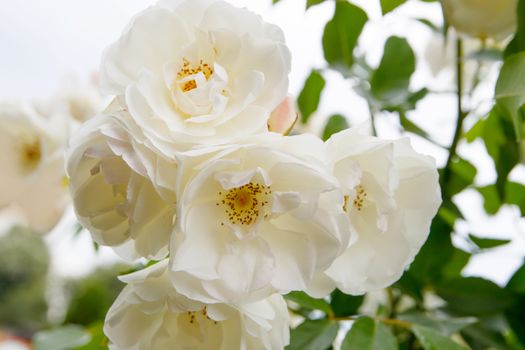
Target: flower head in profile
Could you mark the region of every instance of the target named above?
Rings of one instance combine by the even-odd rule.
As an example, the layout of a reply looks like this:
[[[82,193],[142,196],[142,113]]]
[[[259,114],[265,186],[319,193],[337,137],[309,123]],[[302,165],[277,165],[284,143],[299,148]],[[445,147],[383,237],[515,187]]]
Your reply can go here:
[[[512,0],[441,0],[443,10],[445,17],[449,24],[462,34],[481,39],[493,38],[499,40],[504,39],[515,31],[517,20],[517,10],[518,0]]]
[[[162,147],[169,143],[188,144],[227,142],[235,136],[250,134],[266,131],[268,116],[286,96],[290,66],[290,53],[285,45],[282,31],[276,26],[266,23],[258,16],[245,9],[236,8],[223,1],[203,0],[186,0],[182,1],[163,1],[136,16],[124,32],[120,39],[107,49],[101,64],[101,86],[107,93],[123,96],[130,113],[151,141],[163,151],[170,153]]]
[[[253,303],[236,305],[220,304],[205,304],[188,298],[180,294],[174,288],[168,273],[168,261],[164,260],[152,266],[121,278],[127,284],[107,314],[104,330],[110,341],[110,349],[115,350],[125,349],[142,350],[182,350],[186,349],[201,350],[227,350],[236,349],[243,350],[282,349],[289,343],[289,320],[287,307],[282,296],[277,294]]]
[[[69,199],[63,166],[63,152],[65,147],[69,122],[66,118],[47,118],[37,113],[31,106],[21,103],[5,102],[0,104],[0,159],[2,166],[0,178],[0,207],[13,206],[21,213],[28,226],[39,232],[45,233],[55,226],[61,217]]]
[[[117,253],[128,260],[140,257],[159,259],[167,256],[169,238],[174,227],[175,213],[175,176],[177,164],[154,153],[140,142],[140,133],[135,134],[125,121],[130,119],[124,110],[108,115],[103,115],[89,121],[73,136],[67,158],[67,169],[74,207],[80,223],[90,231],[94,240],[99,244],[114,247]]]
[[[415,153],[407,139],[388,141],[369,136],[365,136],[352,129],[348,129],[332,136],[327,143],[329,162],[345,194],[344,209],[353,232],[356,238],[325,272],[324,280],[324,295],[336,286],[344,292],[351,294],[361,294],[389,286],[401,277],[404,270],[413,260],[428,236],[431,222],[441,202],[441,195],[436,167],[433,158]],[[322,292],[315,292],[311,294],[323,294]]]

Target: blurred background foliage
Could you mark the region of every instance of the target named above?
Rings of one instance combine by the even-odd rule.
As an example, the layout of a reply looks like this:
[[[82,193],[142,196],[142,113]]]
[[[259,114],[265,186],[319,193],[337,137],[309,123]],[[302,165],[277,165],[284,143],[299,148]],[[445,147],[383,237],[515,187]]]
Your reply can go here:
[[[335,1],[334,15],[326,24],[322,38],[326,66],[312,69],[297,100],[300,116],[298,128],[308,125],[315,115],[328,81],[327,74],[339,73],[366,102],[369,108],[371,130],[377,135],[376,118],[397,118],[401,132],[416,135],[437,145],[447,152],[446,166],[440,169],[443,203],[432,225],[428,240],[410,267],[397,283],[385,290],[361,296],[350,296],[336,290],[327,299],[314,299],[301,292],[292,292],[286,296],[295,319],[288,350],[325,350],[337,348],[344,350],[397,350],[486,349],[525,350],[525,264],[519,268],[504,286],[480,277],[464,277],[462,272],[471,257],[508,244],[510,240],[478,237],[474,233],[461,237],[461,249],[454,243],[457,222],[466,220],[454,199],[464,191],[474,189],[483,197],[486,215],[496,215],[502,206],[515,206],[525,216],[525,185],[509,180],[509,173],[524,160],[525,115],[525,0],[520,0],[517,13],[519,20],[517,30],[506,47],[488,46],[481,40],[478,48],[466,52],[461,38],[452,31],[425,20],[414,18],[455,44],[455,58],[457,113],[455,132],[449,145],[439,145],[433,138],[432,131],[424,129],[411,119],[410,114],[417,109],[417,103],[433,93],[429,87],[412,88],[411,79],[416,69],[417,57],[406,38],[395,36],[387,38],[379,65],[372,66],[366,61],[362,52],[355,49],[368,20],[366,12],[356,5],[344,0],[306,0],[306,11],[324,2]],[[68,281],[65,285],[65,299],[68,305],[61,327],[47,323],[45,289],[49,264],[49,254],[41,239],[24,229],[17,228],[0,239],[0,326],[24,337],[42,329],[51,329],[35,334],[34,343],[35,349],[107,349],[107,342],[102,332],[102,324],[107,310],[123,285],[114,276],[127,271],[127,267],[118,265],[97,270],[85,278]],[[474,181],[478,171],[477,167],[458,153],[458,144],[482,141],[497,173],[496,182],[478,187]],[[482,66],[501,65],[490,111],[479,117],[469,99],[484,78]],[[350,126],[347,116],[336,114],[328,118],[321,132],[323,139]],[[384,15],[403,5],[406,0],[379,0]],[[473,62],[477,67],[472,81],[465,82],[464,66]],[[478,118],[472,127],[466,128],[464,121],[468,117]],[[276,3],[296,0],[272,0]]]

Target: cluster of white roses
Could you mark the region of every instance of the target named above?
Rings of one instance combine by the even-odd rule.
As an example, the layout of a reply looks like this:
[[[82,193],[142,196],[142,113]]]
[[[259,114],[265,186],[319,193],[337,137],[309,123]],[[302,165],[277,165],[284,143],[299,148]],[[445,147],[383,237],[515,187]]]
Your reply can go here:
[[[118,41],[108,48],[101,64],[101,83],[106,92],[116,96],[104,113],[88,121],[73,138],[67,157],[67,168],[76,214],[98,244],[110,246],[123,258],[161,260],[143,270],[121,277],[127,285],[107,314],[105,330],[113,349],[283,349],[290,339],[288,313],[282,294],[298,289],[322,298],[336,287],[347,293],[359,294],[386,286],[396,281],[424,243],[441,198],[434,160],[416,153],[407,140],[385,141],[350,130],[339,133],[325,143],[313,135],[286,136],[271,131],[289,129],[290,109],[286,99],[291,57],[280,28],[262,21],[259,16],[221,1],[205,0],[163,1],[136,16]]]

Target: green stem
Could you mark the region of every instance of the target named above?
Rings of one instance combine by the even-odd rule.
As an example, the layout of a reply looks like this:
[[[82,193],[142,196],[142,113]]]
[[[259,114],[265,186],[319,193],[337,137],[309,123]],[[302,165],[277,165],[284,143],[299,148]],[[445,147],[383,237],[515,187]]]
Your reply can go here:
[[[375,123],[375,112],[370,102],[367,101],[368,106],[370,115],[370,120],[371,124],[372,134],[373,136],[377,136],[377,131]]]
[[[456,76],[457,98],[457,119],[456,126],[452,143],[449,149],[449,155],[444,169],[442,183],[442,190],[444,194],[451,175],[451,165],[453,160],[457,154],[457,148],[462,135],[463,122],[467,114],[463,109],[463,101],[462,97],[463,85],[463,78],[462,74],[463,70],[463,52],[462,41],[458,38],[456,41]]]
[[[397,326],[407,329],[411,329],[413,325],[409,322],[397,319],[387,318],[376,318],[375,320],[377,321],[388,325]],[[344,317],[330,317],[328,318],[332,321],[353,321],[357,320],[360,316],[348,316]]]

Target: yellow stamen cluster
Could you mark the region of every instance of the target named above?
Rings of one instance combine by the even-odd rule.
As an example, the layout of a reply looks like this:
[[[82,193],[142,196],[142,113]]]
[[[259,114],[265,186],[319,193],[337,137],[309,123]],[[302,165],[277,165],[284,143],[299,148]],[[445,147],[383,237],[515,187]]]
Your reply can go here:
[[[198,322],[197,317],[199,313],[202,313],[202,316],[206,318],[207,320],[212,321],[215,326],[218,322],[210,318],[207,313],[207,308],[205,307],[200,311],[188,311],[187,314],[189,316],[189,320],[190,324],[198,324]]]
[[[272,192],[269,186],[267,186],[257,183],[250,182],[242,186],[228,190],[227,193],[219,192],[220,202],[216,202],[218,207],[221,203],[224,207],[225,213],[231,223],[235,225],[249,226],[256,222],[260,215],[268,216],[264,211],[264,207],[269,205],[269,197]],[[224,225],[223,221],[220,225]]]
[[[32,171],[37,167],[41,160],[42,156],[42,152],[40,140],[36,139],[35,140],[28,142],[23,143],[20,151],[21,163],[23,169],[28,171]]]
[[[359,211],[361,211],[363,207],[364,201],[366,200],[367,194],[363,186],[362,185],[358,185],[356,189],[356,196],[353,201],[353,204],[355,208]]]
[[[192,66],[190,62],[186,59],[183,59],[183,63],[181,68],[177,75],[177,79],[179,80],[192,75],[202,72],[207,80],[208,80],[213,73],[213,69],[208,63],[204,63],[202,59],[197,66]],[[197,88],[197,84],[195,80],[190,80],[181,84],[181,89],[185,92],[187,92]]]

